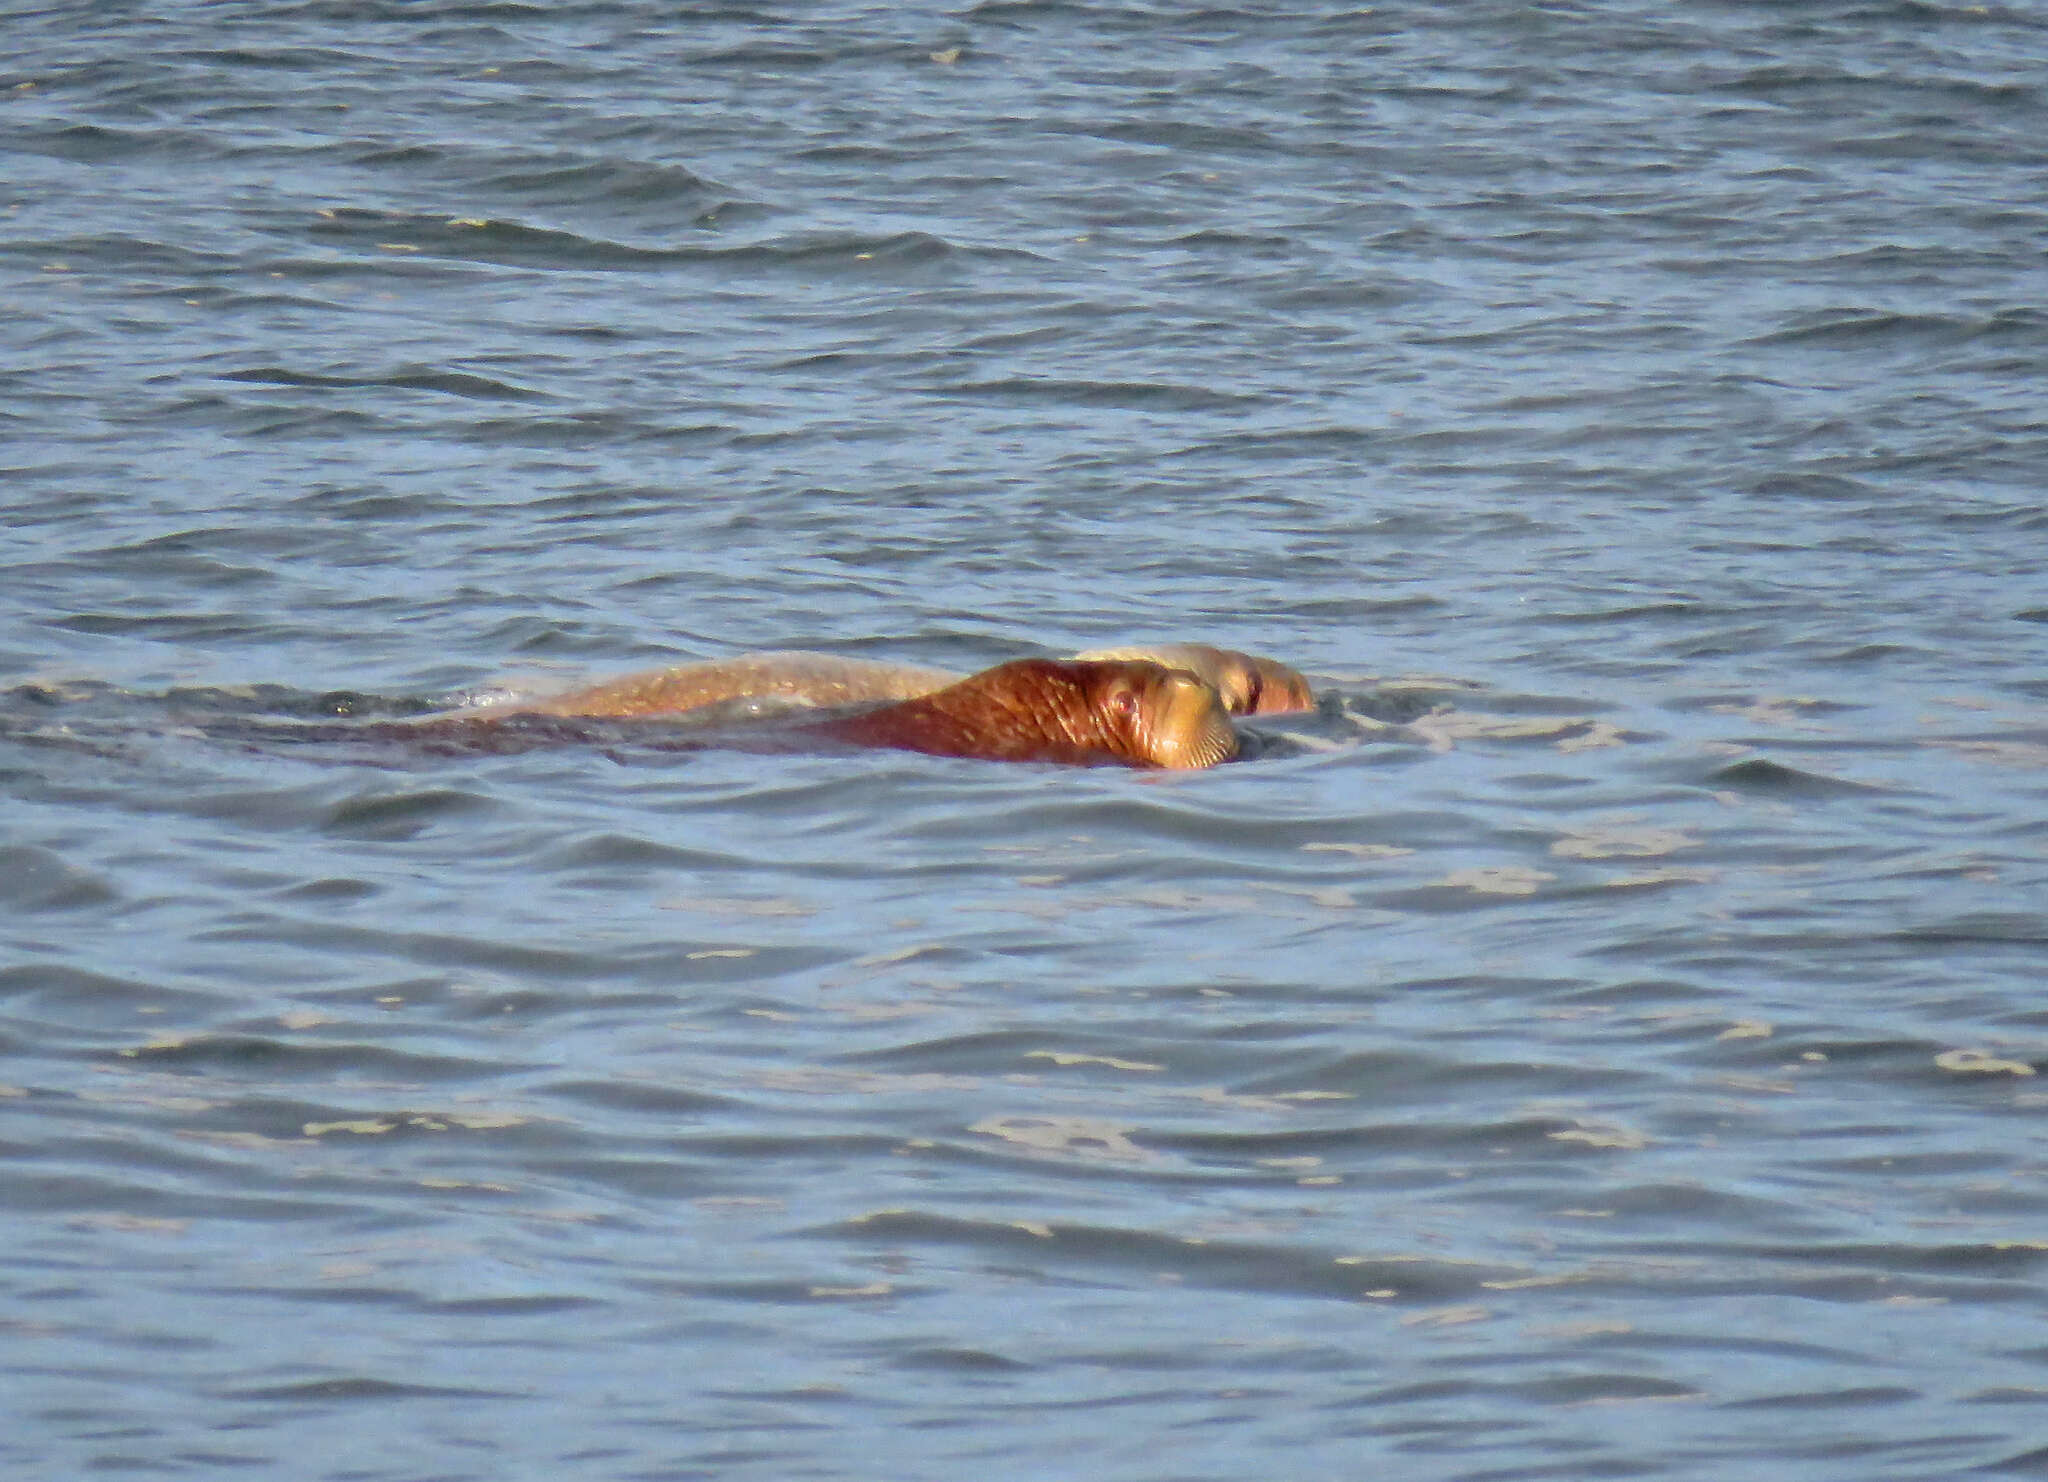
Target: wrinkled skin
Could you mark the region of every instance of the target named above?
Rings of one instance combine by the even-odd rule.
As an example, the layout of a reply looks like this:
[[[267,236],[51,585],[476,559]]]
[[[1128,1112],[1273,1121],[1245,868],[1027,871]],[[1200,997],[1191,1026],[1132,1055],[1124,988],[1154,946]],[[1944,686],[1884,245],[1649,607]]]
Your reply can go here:
[[[919,698],[968,677],[950,670],[799,651],[768,651],[641,672],[519,706],[524,711],[557,716],[647,716],[682,713],[740,700],[767,699],[793,706],[833,706]],[[1306,680],[1297,672],[1270,659],[1195,643],[1098,650],[1077,656],[1084,660],[1148,660],[1191,673],[1217,690],[1231,714],[1268,714],[1312,709],[1315,701]]]
[[[989,760],[1188,769],[1211,767],[1236,756],[1239,742],[1216,690],[1191,674],[1148,661],[1097,661],[1022,659],[1000,665],[928,695],[859,714],[794,725],[788,730],[849,743]]]

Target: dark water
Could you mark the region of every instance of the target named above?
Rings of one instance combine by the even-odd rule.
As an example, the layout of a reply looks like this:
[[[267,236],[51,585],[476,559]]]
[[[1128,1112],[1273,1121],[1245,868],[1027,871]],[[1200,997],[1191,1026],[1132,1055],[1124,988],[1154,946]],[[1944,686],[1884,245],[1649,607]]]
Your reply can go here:
[[[2048,1473],[2048,396],[2048,24],[2034,6],[1909,3],[849,7],[307,2],[6,7],[0,77],[0,1357],[8,1472],[333,1478],[1910,1478]],[[880,756],[626,755],[591,746],[387,762],[218,743],[207,717],[381,713],[754,647],[806,647],[956,666],[1134,638],[1208,638],[1296,662],[1330,698],[1252,762],[1177,778]]]

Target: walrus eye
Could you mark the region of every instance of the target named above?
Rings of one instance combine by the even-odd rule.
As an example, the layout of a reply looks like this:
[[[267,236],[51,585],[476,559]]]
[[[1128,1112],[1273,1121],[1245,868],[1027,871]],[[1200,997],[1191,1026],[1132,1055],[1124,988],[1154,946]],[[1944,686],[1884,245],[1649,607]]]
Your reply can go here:
[[[1132,690],[1119,688],[1110,698],[1109,707],[1113,715],[1122,720],[1131,720],[1137,715],[1139,708],[1138,696]]]

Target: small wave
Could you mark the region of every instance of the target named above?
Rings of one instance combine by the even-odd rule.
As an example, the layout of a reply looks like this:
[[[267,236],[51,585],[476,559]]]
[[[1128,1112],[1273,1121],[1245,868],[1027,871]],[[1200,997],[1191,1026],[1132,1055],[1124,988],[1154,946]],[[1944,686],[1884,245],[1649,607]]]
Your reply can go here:
[[[2048,333],[2048,315],[2032,309],[2011,309],[1984,315],[1941,313],[1904,313],[1862,308],[1837,308],[1796,315],[1786,326],[1750,338],[1745,343],[1753,346],[1794,345],[1860,350],[1891,342],[1918,347],[2019,339],[2035,342]]]
[[[1803,474],[1771,474],[1756,480],[1749,486],[1749,492],[1756,497],[1773,498],[1778,497],[1833,501],[1853,500],[1876,501],[1877,492],[1871,485],[1842,475],[1807,473]]]
[[[129,415],[132,424],[219,431],[253,439],[344,439],[354,436],[374,437],[392,431],[394,424],[382,416],[355,407],[295,404],[240,400],[218,395],[188,395]]]
[[[1785,62],[1755,67],[1707,84],[1707,90],[1768,99],[1814,113],[1816,100],[1834,101],[1846,106],[1861,103],[1864,97],[1882,98],[1888,107],[1898,108],[1906,98],[1926,104],[1968,103],[2006,109],[2037,107],[2042,92],[2036,83],[1991,81],[1921,70],[1887,69],[1881,72],[1862,72],[1823,63]],[[1915,8],[1901,6],[1900,11],[1913,16]],[[1944,6],[1944,19],[1958,13]]]
[[[221,1391],[221,1398],[243,1402],[256,1401],[303,1405],[333,1402],[366,1402],[382,1406],[396,1400],[489,1399],[524,1400],[524,1396],[511,1392],[468,1387],[424,1385],[362,1376],[351,1376]],[[350,7],[350,14],[355,14],[360,7]]]
[[[1275,398],[1262,394],[1238,394],[1184,383],[1119,381],[1090,381],[1044,377],[1008,377],[992,380],[928,385],[922,389],[929,395],[948,399],[1020,403],[1040,402],[1161,412],[1196,412],[1258,407],[1271,404]]]
[[[1206,1288],[1356,1299],[1367,1292],[1389,1301],[1436,1302],[1481,1293],[1487,1283],[1511,1280],[1522,1273],[1511,1267],[1407,1255],[1384,1257],[1309,1250],[1297,1244],[1185,1239],[1136,1228],[977,1219],[911,1209],[879,1211],[812,1233],[865,1244],[882,1241],[890,1248],[963,1248],[1006,1263],[1021,1257],[1067,1270],[1148,1271]],[[1085,1140],[1086,1127],[1061,1128],[1055,1119],[1038,1119],[1049,1151],[1063,1130]],[[1031,1136],[1025,1118],[993,1125],[995,1135]],[[1123,1164],[1109,1163],[1130,1178],[1137,1172]]]
[[[1723,606],[1692,601],[1674,600],[1617,607],[1601,607],[1579,611],[1544,613],[1536,620],[1548,625],[1563,626],[1625,624],[1636,625],[1654,622],[1693,622],[1705,617],[1728,617],[1729,609]]]
[[[287,1040],[264,1035],[225,1033],[202,1033],[189,1036],[169,1034],[142,1045],[114,1050],[119,1059],[154,1066],[187,1069],[203,1068],[222,1073],[253,1075],[277,1084],[347,1073],[405,1083],[460,1081],[497,1076],[507,1069],[502,1063],[457,1056],[425,1054],[360,1042]]]
[[[295,371],[281,367],[265,366],[220,373],[218,378],[224,381],[295,387],[343,389],[385,387],[434,391],[474,400],[551,401],[547,394],[480,375],[422,367],[403,369],[381,376],[348,376]]]
[[[563,160],[533,160],[486,175],[474,183],[478,191],[511,197],[527,205],[602,205],[609,202],[672,205],[699,201],[718,192],[716,187],[681,165],[575,158]]]
[[[341,23],[353,27],[384,23],[412,29],[428,22],[493,21],[528,23],[550,20],[558,12],[552,6],[513,0],[389,0],[300,0],[299,4],[283,6],[273,13],[273,17]]]
[[[1761,758],[1753,758],[1714,770],[1704,779],[1712,786],[1768,795],[1814,798],[1883,795],[1885,789],[1803,770]]]
[[[641,246],[575,232],[480,217],[450,217],[338,207],[327,209],[309,230],[315,238],[378,254],[417,253],[439,258],[507,266],[582,271],[655,271],[680,267],[735,268],[833,268],[871,272],[881,268],[924,268],[977,258],[1038,258],[1024,249],[1002,246],[963,247],[933,233],[918,231],[877,234],[850,232],[801,232],[782,237],[732,245]]]
[[[60,265],[69,272],[91,267],[127,274],[148,271],[185,276],[210,275],[238,270],[238,264],[226,254],[196,251],[152,239],[123,233],[105,233],[96,235],[12,240],[0,244],[0,258],[21,259],[41,266]]]
[[[1148,122],[1123,122],[1094,126],[1067,126],[1073,131],[1176,152],[1262,155],[1276,153],[1280,149],[1273,134],[1261,127],[1205,125],[1180,121]]]
[[[58,128],[10,133],[8,149],[83,164],[101,164],[160,158],[189,168],[195,161],[218,158],[229,152],[218,133],[174,127],[140,128],[115,128],[94,124],[73,124]]]
[[[276,628],[244,611],[125,614],[101,611],[71,614],[50,620],[50,626],[68,631],[103,636],[144,637],[182,643],[206,643],[232,638],[248,638],[262,633],[274,639]]]
[[[107,877],[74,865],[52,850],[32,845],[0,846],[0,902],[20,912],[59,911],[112,904],[120,898],[120,892]]]
[[[325,832],[349,837],[384,840],[410,839],[450,817],[494,810],[494,800],[483,794],[455,788],[430,788],[356,796],[334,805],[324,823]]]

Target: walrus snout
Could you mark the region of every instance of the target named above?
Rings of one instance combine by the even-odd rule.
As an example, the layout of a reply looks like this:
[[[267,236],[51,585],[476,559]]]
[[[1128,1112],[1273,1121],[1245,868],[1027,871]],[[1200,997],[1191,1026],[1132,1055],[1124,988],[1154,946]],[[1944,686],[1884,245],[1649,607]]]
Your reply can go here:
[[[1167,670],[1159,678],[1150,710],[1153,719],[1150,755],[1159,766],[1174,769],[1202,769],[1233,759],[1238,753],[1238,739],[1223,699],[1211,684],[1183,670]]]

